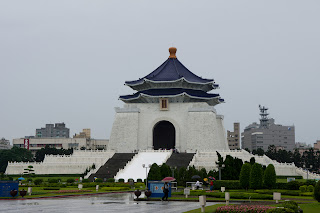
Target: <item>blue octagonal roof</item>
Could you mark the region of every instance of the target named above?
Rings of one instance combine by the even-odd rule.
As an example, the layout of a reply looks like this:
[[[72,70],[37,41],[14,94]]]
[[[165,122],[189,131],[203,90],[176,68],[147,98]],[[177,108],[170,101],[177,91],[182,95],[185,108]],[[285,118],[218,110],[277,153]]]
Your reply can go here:
[[[176,81],[183,78],[187,81],[191,83],[198,83],[203,84],[210,83],[214,83],[214,79],[204,79],[196,75],[190,71],[176,58],[168,58],[166,61],[155,70],[146,76],[138,80],[132,81],[126,81],[125,83],[130,86],[143,83],[145,79],[152,81],[159,82],[165,82]]]

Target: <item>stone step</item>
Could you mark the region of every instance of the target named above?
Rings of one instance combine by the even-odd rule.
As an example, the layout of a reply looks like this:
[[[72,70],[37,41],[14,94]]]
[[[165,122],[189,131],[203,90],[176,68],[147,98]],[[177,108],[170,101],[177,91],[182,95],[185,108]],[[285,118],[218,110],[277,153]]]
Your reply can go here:
[[[95,174],[91,174],[88,179],[91,181],[93,181],[94,177],[103,179],[105,181],[110,178],[114,178],[114,177],[120,169],[123,169],[127,163],[131,160],[136,153],[115,153],[112,158],[109,159],[104,165],[99,168]]]
[[[178,169],[182,167],[188,168],[187,167],[189,166],[190,162],[195,154],[196,153],[173,153],[169,159],[167,160],[166,164],[171,167],[177,167]]]

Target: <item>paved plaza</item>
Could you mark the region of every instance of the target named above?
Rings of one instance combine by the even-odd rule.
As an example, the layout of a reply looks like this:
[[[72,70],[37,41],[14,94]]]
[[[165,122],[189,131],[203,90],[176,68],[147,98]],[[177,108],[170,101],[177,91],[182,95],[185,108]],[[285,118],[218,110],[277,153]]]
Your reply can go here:
[[[85,196],[66,198],[35,199],[15,200],[0,200],[0,212],[10,213],[15,212],[33,213],[42,212],[48,213],[54,212],[58,213],[63,212],[67,213],[76,212],[78,213],[83,212],[128,212],[132,213],[151,212],[155,212],[180,213],[200,207],[198,202],[179,202],[173,201],[169,202],[153,201],[140,201],[138,202],[133,200],[133,194],[126,193],[122,194],[110,194],[95,196]],[[215,203],[207,203],[210,205],[217,204]]]

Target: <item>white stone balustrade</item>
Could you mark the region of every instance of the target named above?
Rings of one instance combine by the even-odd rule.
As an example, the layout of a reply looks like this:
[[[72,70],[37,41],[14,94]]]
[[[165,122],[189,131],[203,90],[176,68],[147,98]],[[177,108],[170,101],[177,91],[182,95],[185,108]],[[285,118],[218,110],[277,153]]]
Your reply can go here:
[[[72,155],[45,155],[44,162],[9,162],[5,174],[23,174],[24,170],[29,166],[33,166],[33,171],[34,169],[35,174],[80,174],[84,173],[86,169],[91,167],[94,163],[96,168],[98,168],[105,163],[108,159],[112,157],[115,151],[93,150],[75,150]]]

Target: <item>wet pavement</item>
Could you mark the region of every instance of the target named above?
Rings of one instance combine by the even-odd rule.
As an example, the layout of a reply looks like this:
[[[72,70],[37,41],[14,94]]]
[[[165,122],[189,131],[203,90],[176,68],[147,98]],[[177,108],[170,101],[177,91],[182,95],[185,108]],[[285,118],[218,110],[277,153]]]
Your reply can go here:
[[[132,213],[153,212],[180,213],[201,207],[198,202],[162,201],[140,201],[133,201],[133,193],[122,193],[120,194],[110,194],[85,196],[66,198],[31,199],[19,200],[0,200],[0,212],[13,213],[11,212],[36,213],[40,212],[43,213],[74,212],[80,213],[81,212],[128,212]],[[207,205],[213,205],[217,203],[211,202]]]

